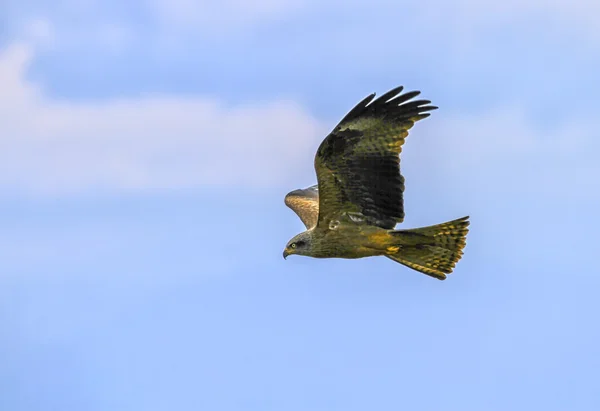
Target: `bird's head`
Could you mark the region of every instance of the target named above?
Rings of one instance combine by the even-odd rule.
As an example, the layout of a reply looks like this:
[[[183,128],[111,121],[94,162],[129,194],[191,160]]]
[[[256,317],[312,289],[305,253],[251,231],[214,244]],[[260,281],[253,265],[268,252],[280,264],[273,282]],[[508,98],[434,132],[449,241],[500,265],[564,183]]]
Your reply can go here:
[[[290,240],[287,244],[284,250],[283,254],[284,260],[289,255],[295,254],[302,255],[310,255],[311,251],[312,241],[312,237],[310,231],[306,231],[297,235]]]

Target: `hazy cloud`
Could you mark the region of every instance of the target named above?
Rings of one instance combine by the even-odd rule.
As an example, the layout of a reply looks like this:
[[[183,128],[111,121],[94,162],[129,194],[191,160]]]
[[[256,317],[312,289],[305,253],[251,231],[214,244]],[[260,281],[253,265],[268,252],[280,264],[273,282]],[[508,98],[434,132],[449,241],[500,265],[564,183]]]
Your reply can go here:
[[[210,185],[272,186],[293,181],[309,184],[314,180],[312,162],[317,145],[338,119],[331,119],[325,125],[293,101],[276,101],[231,107],[213,98],[147,95],[134,98],[79,102],[65,101],[50,97],[39,86],[26,79],[27,67],[33,56],[33,50],[25,44],[14,45],[0,53],[0,140],[0,185],[6,189],[39,193],[79,192],[93,190],[151,190]],[[452,112],[451,108],[436,113],[413,131],[428,138],[409,139],[414,151],[422,143],[429,148],[420,150],[439,164],[440,170],[481,179],[507,179],[503,173],[533,179],[539,189],[555,190],[556,176],[542,174],[549,162],[565,167],[558,175],[563,185],[574,179],[581,184],[600,170],[592,158],[596,121],[577,119],[542,129],[529,120],[526,107],[514,106],[498,107],[479,115]]]
[[[166,24],[177,30],[182,29],[189,29],[202,32],[229,32],[249,28],[261,23],[276,20],[294,13],[307,7],[310,2],[305,0],[260,0],[256,1],[234,0],[225,0],[217,2],[208,0],[195,1],[191,0],[144,0],[147,7],[161,23]]]
[[[76,103],[48,98],[39,87],[25,80],[26,66],[32,57],[32,50],[24,45],[14,45],[0,54],[0,88],[4,91],[0,97],[0,141],[3,147],[0,153],[0,184],[15,189],[30,191],[76,191],[84,189],[146,189],[217,184],[271,185],[285,180],[297,171],[311,153],[324,130],[318,122],[292,101],[279,101],[245,106],[229,107],[215,99],[149,95],[130,99],[115,99],[103,102]]]

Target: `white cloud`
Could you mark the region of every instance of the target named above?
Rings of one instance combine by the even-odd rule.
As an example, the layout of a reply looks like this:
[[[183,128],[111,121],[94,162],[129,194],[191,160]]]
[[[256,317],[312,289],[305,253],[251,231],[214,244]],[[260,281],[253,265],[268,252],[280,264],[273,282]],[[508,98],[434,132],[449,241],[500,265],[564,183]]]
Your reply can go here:
[[[443,38],[452,54],[474,45],[485,46],[497,41],[499,32],[526,40],[530,37],[553,37],[553,41],[562,41],[561,46],[587,51],[598,48],[600,29],[596,17],[600,12],[600,2],[587,0],[524,1],[510,0],[499,2],[469,0],[437,1],[416,4],[383,0],[365,1],[269,0],[246,1],[242,0],[137,0],[133,6],[142,12],[136,16],[126,15],[110,2],[61,0],[57,2],[41,16],[34,6],[24,9],[9,18],[14,37],[37,43],[49,43],[55,48],[77,50],[93,48],[99,52],[122,53],[145,46],[159,54],[188,54],[199,43],[216,44],[221,41],[236,41],[257,31],[277,34],[284,26],[291,25],[296,31],[304,26],[309,39],[313,33],[322,33],[324,44],[334,42],[336,48],[345,47],[354,55],[359,48],[363,56],[389,54],[389,45],[380,38],[390,38],[391,33],[399,34],[400,38],[418,32],[418,42],[403,42],[401,49],[425,52],[421,44],[431,44]],[[389,25],[400,20],[402,25],[396,29]],[[321,19],[328,22],[325,26],[318,24]],[[289,47],[298,46],[295,41]]]
[[[222,34],[249,28],[261,23],[277,20],[304,9],[310,1],[302,0],[259,0],[255,1],[239,0],[224,0],[220,1],[204,0],[144,0],[148,7],[154,14],[159,21],[175,30],[188,29],[201,32],[218,32]]]
[[[281,101],[256,105],[229,107],[214,99],[148,95],[132,99],[117,99],[104,102],[75,103],[51,98],[25,78],[26,67],[32,56],[32,50],[24,45],[14,45],[0,53],[0,142],[0,185],[19,190],[38,192],[77,191],[91,189],[148,189],[196,186],[206,184],[272,185],[284,181],[294,174],[307,172],[307,163],[325,130],[317,121],[291,101]]]
[[[425,165],[435,164],[435,180],[447,182],[444,189],[460,195],[475,195],[493,198],[497,196],[521,194],[543,198],[563,198],[600,200],[596,190],[592,189],[600,172],[600,164],[596,160],[596,154],[600,149],[600,145],[595,135],[600,124],[596,118],[575,117],[561,123],[548,116],[543,126],[537,125],[528,117],[526,108],[515,104],[509,107],[499,108],[481,114],[455,113],[436,113],[419,128],[419,137],[412,140],[411,150],[417,151],[419,158],[412,158],[407,161]],[[430,165],[419,170],[424,177],[433,172]]]
[[[30,20],[24,24],[22,36],[25,39],[30,43],[35,44],[38,46],[52,46],[55,40],[55,33],[54,28],[49,20],[45,18],[38,17]]]
[[[565,17],[569,17],[586,18],[595,13],[600,11],[600,4],[594,0],[530,0],[526,2],[515,0],[506,0],[502,2],[469,0],[459,0],[455,6],[459,6],[464,13],[473,16],[480,16],[484,15],[490,17],[502,15],[507,15],[516,16],[525,14],[534,15],[556,14]]]
[[[310,184],[314,179],[312,161],[316,147],[337,118],[323,125],[292,101],[279,101],[263,104],[229,107],[215,99],[157,95],[97,102],[68,102],[47,96],[42,89],[26,79],[26,69],[33,56],[32,49],[25,45],[14,45],[0,53],[0,188],[38,193],[79,192],[89,190],[150,190],[211,185],[271,186],[281,184]],[[564,171],[555,173],[564,185],[571,179],[583,184],[600,171],[592,156],[598,150],[592,131],[598,129],[597,121],[577,119],[542,131],[526,117],[527,109],[516,105],[511,108],[497,109],[478,116],[453,113],[442,109],[413,131],[421,136],[409,140],[412,153],[421,143],[436,149],[419,150],[432,156],[422,162],[434,161],[451,173],[467,174],[479,180],[500,180],[521,174],[537,178],[539,187],[553,190],[556,182],[546,177],[546,166],[551,173],[562,163]],[[529,163],[533,169],[525,170]]]
[[[500,28],[509,35],[514,34],[515,30],[521,31],[525,35],[549,35],[554,35],[558,33],[589,34],[600,37],[600,27],[597,23],[597,17],[600,12],[600,3],[594,0],[531,0],[527,1],[511,0],[500,1],[457,0],[453,2],[441,1],[437,7],[428,8],[426,14],[435,18],[433,22],[447,23],[449,19],[457,34],[464,35],[471,31],[484,32],[491,27]],[[597,47],[597,43],[590,43],[589,46]]]

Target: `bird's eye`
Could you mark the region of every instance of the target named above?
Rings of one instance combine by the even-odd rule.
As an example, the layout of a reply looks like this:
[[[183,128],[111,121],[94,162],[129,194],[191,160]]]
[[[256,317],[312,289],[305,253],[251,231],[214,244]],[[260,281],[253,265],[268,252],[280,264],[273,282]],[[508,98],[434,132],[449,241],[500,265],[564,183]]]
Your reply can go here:
[[[292,248],[296,248],[296,243],[293,243],[289,246]]]

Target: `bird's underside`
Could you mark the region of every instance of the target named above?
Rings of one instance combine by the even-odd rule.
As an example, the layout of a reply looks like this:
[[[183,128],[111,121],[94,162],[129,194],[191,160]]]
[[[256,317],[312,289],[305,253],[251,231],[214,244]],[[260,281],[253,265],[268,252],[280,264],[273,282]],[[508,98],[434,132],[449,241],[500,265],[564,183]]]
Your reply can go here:
[[[304,189],[294,190],[286,195],[285,202],[300,218],[308,230],[291,239],[284,252],[284,256],[296,254],[320,258],[357,258],[382,255],[416,270],[442,280],[451,272],[462,255],[469,223],[467,217],[434,226],[405,230],[394,230],[395,225],[404,219],[403,199],[404,179],[400,172],[400,157],[403,143],[414,123],[429,116],[428,111],[436,109],[428,100],[411,100],[418,95],[417,91],[400,94],[403,87],[397,87],[373,102],[374,94],[370,95],[353,108],[325,139],[318,149],[315,158],[315,167],[318,184]]]

